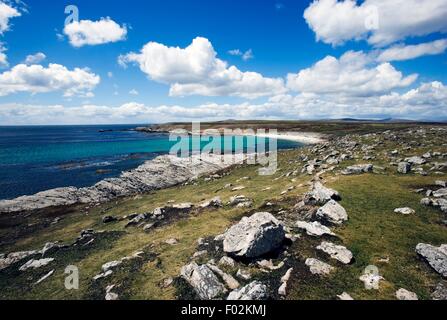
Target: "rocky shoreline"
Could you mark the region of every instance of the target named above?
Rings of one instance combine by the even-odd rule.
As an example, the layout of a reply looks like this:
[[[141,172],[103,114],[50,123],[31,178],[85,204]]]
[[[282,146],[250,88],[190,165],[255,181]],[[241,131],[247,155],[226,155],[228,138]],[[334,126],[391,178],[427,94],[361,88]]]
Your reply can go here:
[[[164,155],[151,160],[147,161],[142,165],[130,171],[124,172],[117,178],[105,179],[90,187],[81,188],[69,187],[58,188],[45,191],[32,195],[19,197],[11,200],[4,200],[0,201],[0,214],[9,213],[15,213],[60,206],[66,206],[78,204],[97,204],[106,202],[119,197],[130,196],[156,190],[170,187],[184,183],[190,180],[206,174],[210,174],[229,167],[234,164],[232,155],[211,155],[206,157],[206,159],[201,159],[195,155],[188,158],[182,158],[171,155]],[[238,159],[241,163],[244,159]]]

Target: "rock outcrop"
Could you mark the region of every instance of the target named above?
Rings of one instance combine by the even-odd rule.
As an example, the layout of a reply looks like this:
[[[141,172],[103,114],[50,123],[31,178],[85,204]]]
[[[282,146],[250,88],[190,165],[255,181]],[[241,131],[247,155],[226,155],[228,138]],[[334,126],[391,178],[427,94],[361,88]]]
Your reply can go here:
[[[298,228],[306,230],[306,233],[311,236],[319,236],[328,235],[335,236],[335,234],[327,227],[323,225],[317,221],[315,221],[311,223],[303,221],[299,221],[295,224]]]
[[[254,281],[240,289],[232,291],[227,298],[227,300],[264,300],[268,298],[268,293],[267,286],[264,284],[258,281]]]
[[[357,164],[359,165],[355,165],[347,167],[346,169],[342,171],[342,174],[347,175],[360,174],[372,172],[374,167],[373,166],[372,164]]]
[[[346,247],[339,245],[334,244],[330,242],[323,242],[316,248],[326,253],[331,256],[331,258],[335,259],[339,261],[344,264],[348,264],[352,262],[353,256],[352,252],[347,249]]]
[[[181,275],[192,287],[200,298],[210,300],[218,297],[227,291],[226,290],[225,287],[207,265],[197,265],[194,261],[181,269]]]
[[[340,225],[344,223],[344,222],[348,220],[348,216],[346,210],[339,204],[335,201],[331,200],[322,207],[318,209],[317,214],[316,212],[317,217],[318,217],[323,220],[336,225]]]
[[[19,197],[11,200],[4,200],[0,201],[0,213],[9,213],[34,210],[50,207],[71,205],[78,204],[101,203],[106,202],[118,197],[128,196],[148,192],[152,190],[161,189],[184,183],[194,178],[220,170],[234,164],[231,160],[233,155],[211,155],[201,160],[199,156],[194,156],[187,158],[182,158],[171,155],[164,155],[148,161],[135,169],[122,173],[120,177],[107,179],[99,182],[91,187],[83,188],[67,187],[48,190],[32,195]]]
[[[444,244],[439,247],[437,247],[427,244],[421,243],[416,246],[416,251],[420,256],[424,258],[433,269],[444,277],[447,277],[447,244]]]
[[[285,232],[283,227],[279,221],[268,212],[259,212],[249,217],[245,217],[237,224],[231,227],[224,235],[223,245],[224,251],[229,254],[241,257],[252,258],[258,257],[271,251],[279,247],[285,239]]]

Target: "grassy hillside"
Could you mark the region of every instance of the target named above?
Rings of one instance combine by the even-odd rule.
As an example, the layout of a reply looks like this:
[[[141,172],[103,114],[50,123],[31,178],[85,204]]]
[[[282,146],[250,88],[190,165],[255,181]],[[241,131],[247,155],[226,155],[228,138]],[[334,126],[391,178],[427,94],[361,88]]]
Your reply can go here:
[[[447,243],[446,216],[439,209],[419,205],[423,194],[416,194],[415,189],[432,187],[435,180],[447,180],[447,172],[440,170],[430,171],[431,164],[421,166],[428,175],[413,172],[406,175],[398,174],[392,162],[399,158],[433,152],[446,153],[445,132],[429,132],[424,136],[407,134],[400,130],[416,126],[412,124],[381,124],[358,127],[352,124],[335,128],[331,122],[321,126],[293,125],[293,129],[324,132],[340,135],[354,131],[363,133],[349,136],[350,140],[360,143],[354,152],[357,158],[344,161],[321,175],[326,185],[338,191],[342,197],[341,204],[349,213],[349,222],[332,230],[339,236],[330,240],[344,245],[353,252],[355,260],[350,266],[339,264],[314,248],[323,240],[311,237],[292,226],[299,216],[294,208],[308,190],[313,176],[301,171],[305,163],[304,156],[313,159],[321,156],[314,147],[279,152],[279,169],[274,176],[259,176],[256,166],[240,165],[228,170],[217,179],[200,178],[192,183],[91,207],[79,206],[68,208],[55,208],[32,213],[0,216],[0,253],[41,249],[46,242],[73,243],[83,229],[92,229],[96,232],[93,243],[62,248],[50,255],[55,260],[47,266],[34,270],[18,271],[24,260],[0,271],[0,299],[104,299],[106,285],[116,284],[120,299],[174,299],[186,296],[188,289],[182,281],[177,279],[181,267],[187,263],[198,249],[198,238],[204,238],[214,245],[211,240],[244,217],[258,211],[268,211],[287,223],[298,238],[295,242],[286,244],[287,262],[280,270],[264,273],[256,265],[239,262],[237,267],[225,270],[234,276],[238,268],[250,270],[254,278],[262,279],[271,285],[274,299],[279,277],[290,267],[294,268],[286,299],[333,299],[344,291],[356,299],[394,299],[394,292],[401,287],[417,293],[420,299],[429,299],[431,293],[441,277],[416,255],[414,248],[420,241],[436,245]],[[195,209],[188,213],[170,217],[148,232],[137,226],[126,227],[127,218],[106,224],[101,221],[104,216],[122,217],[134,213],[145,213],[169,203],[191,202],[196,204],[219,195],[224,203],[238,193],[254,200],[252,208],[236,208],[226,204],[220,209]],[[372,264],[376,265],[384,279],[379,290],[366,290],[359,278],[365,267]],[[94,281],[93,277],[100,273],[102,264],[131,255],[140,250],[145,251],[141,258],[128,260],[107,278]],[[333,265],[337,269],[327,277],[312,276],[303,261],[310,257],[316,257]],[[64,286],[64,270],[67,265],[76,265],[80,272],[80,290],[66,290]],[[341,175],[340,170],[355,163],[371,163],[375,165],[375,172],[359,175]],[[363,135],[364,132],[381,131],[391,129],[400,133],[398,139],[385,140],[379,135]],[[413,215],[405,216],[392,212],[397,207],[411,207],[417,212]],[[207,254],[196,259],[204,262],[219,255],[208,250]],[[54,274],[39,284],[34,283],[54,268]],[[281,254],[272,259],[277,265],[285,256]],[[228,185],[246,187],[242,190],[232,191]],[[165,242],[173,237],[179,242],[173,246]],[[390,151],[397,149],[399,156],[391,157]],[[333,149],[338,149],[335,140],[328,145]],[[172,284],[164,281],[171,278],[175,280]],[[447,162],[442,156],[437,162]],[[363,160],[368,155],[376,158]],[[54,223],[56,217],[62,218]]]

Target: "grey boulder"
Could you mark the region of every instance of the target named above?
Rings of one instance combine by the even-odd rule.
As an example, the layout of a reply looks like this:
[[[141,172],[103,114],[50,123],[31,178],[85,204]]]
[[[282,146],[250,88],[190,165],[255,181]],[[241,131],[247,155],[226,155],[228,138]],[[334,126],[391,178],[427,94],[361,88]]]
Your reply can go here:
[[[344,222],[348,220],[348,216],[346,210],[339,204],[335,201],[331,200],[322,207],[318,209],[317,214],[316,212],[317,217],[318,217],[323,220],[329,222],[333,224],[340,225]]]
[[[226,253],[240,257],[255,258],[274,250],[280,246],[285,238],[285,232],[281,223],[268,212],[258,212],[251,216],[242,218],[240,222],[229,229],[224,235],[223,248]]]
[[[416,251],[420,256],[424,258],[433,269],[444,277],[447,277],[447,244],[444,244],[439,247],[437,247],[427,244],[421,243],[416,246]]]
[[[214,273],[213,273],[207,265],[198,265],[194,262],[193,262],[181,268],[181,276],[192,286],[194,290],[201,299],[213,299],[218,297],[227,291],[225,288]]]
[[[264,300],[268,298],[268,293],[267,286],[258,281],[254,281],[240,289],[232,291],[227,298],[227,300]]]

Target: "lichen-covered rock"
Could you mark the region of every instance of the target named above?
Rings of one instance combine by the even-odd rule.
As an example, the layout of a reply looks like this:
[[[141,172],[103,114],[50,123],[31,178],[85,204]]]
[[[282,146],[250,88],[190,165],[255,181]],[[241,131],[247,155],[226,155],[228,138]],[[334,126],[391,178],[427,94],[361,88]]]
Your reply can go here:
[[[317,181],[313,182],[311,191],[306,194],[305,198],[305,202],[307,203],[311,203],[323,205],[329,201],[332,200],[341,200],[339,193],[335,190],[325,187],[321,182]]]
[[[262,283],[257,281],[253,281],[247,285],[237,290],[232,291],[227,298],[227,300],[264,300],[268,298],[268,292],[267,287],[266,285]]]
[[[25,271],[29,269],[36,269],[47,265],[51,262],[54,261],[54,258],[46,258],[44,259],[35,260],[35,259],[30,260],[19,268],[20,271]]]
[[[398,208],[393,211],[396,213],[397,213],[405,215],[415,214],[415,210],[411,208],[407,207],[403,207],[405,208]]]
[[[444,244],[439,247],[437,247],[427,244],[421,243],[416,246],[416,251],[420,256],[424,258],[433,269],[444,277],[447,277],[447,244]]]
[[[181,275],[193,288],[197,294],[201,299],[213,299],[218,297],[227,291],[226,289],[216,276],[207,265],[198,265],[194,262],[193,262],[181,268]]]
[[[36,254],[39,253],[36,251],[23,251],[19,252],[14,252],[7,255],[4,255],[4,257],[0,259],[0,270],[2,270],[26,258]]]
[[[418,300],[418,297],[416,293],[412,292],[402,288],[400,288],[400,289],[396,291],[396,298],[399,300]]]
[[[406,174],[410,172],[411,170],[411,163],[407,162],[401,162],[398,164],[398,168],[397,170],[399,173]]]
[[[447,286],[445,283],[441,282],[440,281],[433,292],[432,292],[431,296],[433,300],[440,300],[444,301],[447,300]]]
[[[323,225],[317,221],[311,222],[311,223],[303,221],[299,221],[295,224],[298,228],[306,230],[306,233],[311,236],[319,236],[328,235],[335,236],[335,233],[334,233],[327,227]]]
[[[353,256],[352,252],[347,249],[346,247],[328,242],[323,242],[316,248],[326,253],[331,256],[331,258],[335,259],[343,263],[344,264],[348,264],[352,262]]]
[[[374,168],[375,167],[371,164],[357,164],[359,165],[355,165],[347,167],[346,169],[342,171],[342,174],[347,175],[359,174],[372,172]]]
[[[407,158],[404,160],[412,164],[421,165],[426,163],[427,161],[427,160],[421,157],[417,156],[412,156],[414,157]]]
[[[269,252],[276,249],[281,245],[285,238],[285,232],[281,223],[268,212],[259,212],[249,217],[245,217],[237,224],[233,226],[224,234],[223,247],[226,253],[241,257],[252,258],[258,257]]]
[[[309,259],[306,259],[305,263],[309,268],[309,269],[312,274],[321,275],[327,275],[331,273],[335,268],[328,264],[321,261],[317,259],[311,258],[307,258]]]
[[[346,210],[339,204],[335,201],[331,200],[322,207],[318,209],[317,214],[316,212],[317,217],[318,217],[323,220],[329,222],[333,224],[340,225],[344,222],[348,220],[348,216]]]

